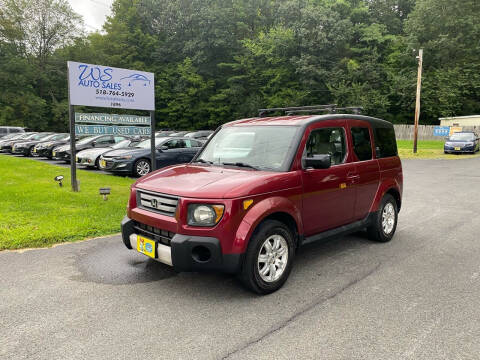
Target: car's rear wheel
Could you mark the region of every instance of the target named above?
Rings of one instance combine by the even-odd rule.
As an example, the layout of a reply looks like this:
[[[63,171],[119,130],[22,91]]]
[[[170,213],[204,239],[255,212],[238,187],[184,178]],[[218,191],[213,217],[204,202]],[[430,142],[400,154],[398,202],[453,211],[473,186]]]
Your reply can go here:
[[[392,195],[386,194],[383,198],[381,203],[379,207],[379,211],[375,215],[371,225],[367,228],[367,232],[370,239],[375,241],[382,242],[386,242],[390,241],[393,237],[396,230],[398,217],[398,207],[396,201]]]
[[[28,156],[32,157],[35,156],[34,150],[34,146],[31,146],[28,150]]]
[[[263,294],[271,293],[281,288],[287,279],[291,270],[295,253],[295,246],[293,236],[289,228],[279,221],[273,220],[266,220],[256,230],[249,243],[242,268],[240,277],[245,286],[256,293]]]
[[[143,176],[149,173],[151,169],[150,162],[146,159],[140,159],[135,162],[133,170],[134,174],[135,175],[139,177]]]

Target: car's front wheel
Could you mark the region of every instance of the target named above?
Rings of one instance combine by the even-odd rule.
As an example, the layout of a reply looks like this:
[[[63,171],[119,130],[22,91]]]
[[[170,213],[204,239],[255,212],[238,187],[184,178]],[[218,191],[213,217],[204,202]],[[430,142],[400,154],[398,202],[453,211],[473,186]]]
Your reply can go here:
[[[379,207],[379,211],[375,215],[371,225],[367,228],[367,232],[370,239],[375,241],[382,242],[386,242],[390,241],[393,237],[397,226],[398,214],[398,208],[397,203],[393,196],[387,193],[383,198]]]
[[[133,170],[134,174],[134,175],[140,177],[146,175],[150,172],[151,168],[150,163],[148,160],[144,159],[140,159],[135,162]]]
[[[266,220],[256,230],[250,241],[245,257],[240,276],[241,280],[248,288],[257,293],[262,294],[266,294],[271,293],[281,288],[287,279],[291,270],[295,253],[295,247],[293,235],[287,226],[280,222],[275,220]]]

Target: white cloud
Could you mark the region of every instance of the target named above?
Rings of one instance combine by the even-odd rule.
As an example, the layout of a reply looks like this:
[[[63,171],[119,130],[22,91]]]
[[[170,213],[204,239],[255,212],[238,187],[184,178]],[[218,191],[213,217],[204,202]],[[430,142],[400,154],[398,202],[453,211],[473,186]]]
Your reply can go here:
[[[107,16],[111,15],[111,6],[114,0],[68,0],[74,11],[83,17],[86,29],[89,32],[102,29],[102,26],[105,21]]]

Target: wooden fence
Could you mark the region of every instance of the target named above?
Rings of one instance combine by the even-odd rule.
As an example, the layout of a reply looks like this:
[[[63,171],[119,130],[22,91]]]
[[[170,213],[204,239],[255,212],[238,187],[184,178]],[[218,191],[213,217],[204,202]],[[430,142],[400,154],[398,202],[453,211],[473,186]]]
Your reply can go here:
[[[433,130],[435,126],[431,125],[418,125],[418,140],[435,140],[444,141],[444,137],[438,136],[433,136]],[[414,130],[414,125],[394,125],[397,140],[413,140]],[[470,126],[466,126],[462,128],[462,131],[475,131],[477,134],[480,133],[480,127]]]

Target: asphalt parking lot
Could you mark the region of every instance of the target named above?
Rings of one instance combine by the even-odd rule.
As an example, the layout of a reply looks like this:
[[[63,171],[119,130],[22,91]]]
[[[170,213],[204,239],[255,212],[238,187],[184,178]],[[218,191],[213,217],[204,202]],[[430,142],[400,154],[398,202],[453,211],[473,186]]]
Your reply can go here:
[[[307,246],[299,251],[292,274],[283,289],[269,296],[259,297],[245,290],[234,277],[212,273],[175,273],[169,268],[125,248],[117,236],[58,246],[54,248],[18,252],[0,251],[0,359],[95,359],[294,359],[479,359],[480,349],[480,158],[461,160],[418,160],[404,161],[405,188],[403,205],[395,238],[388,244],[372,243],[359,234]]]

